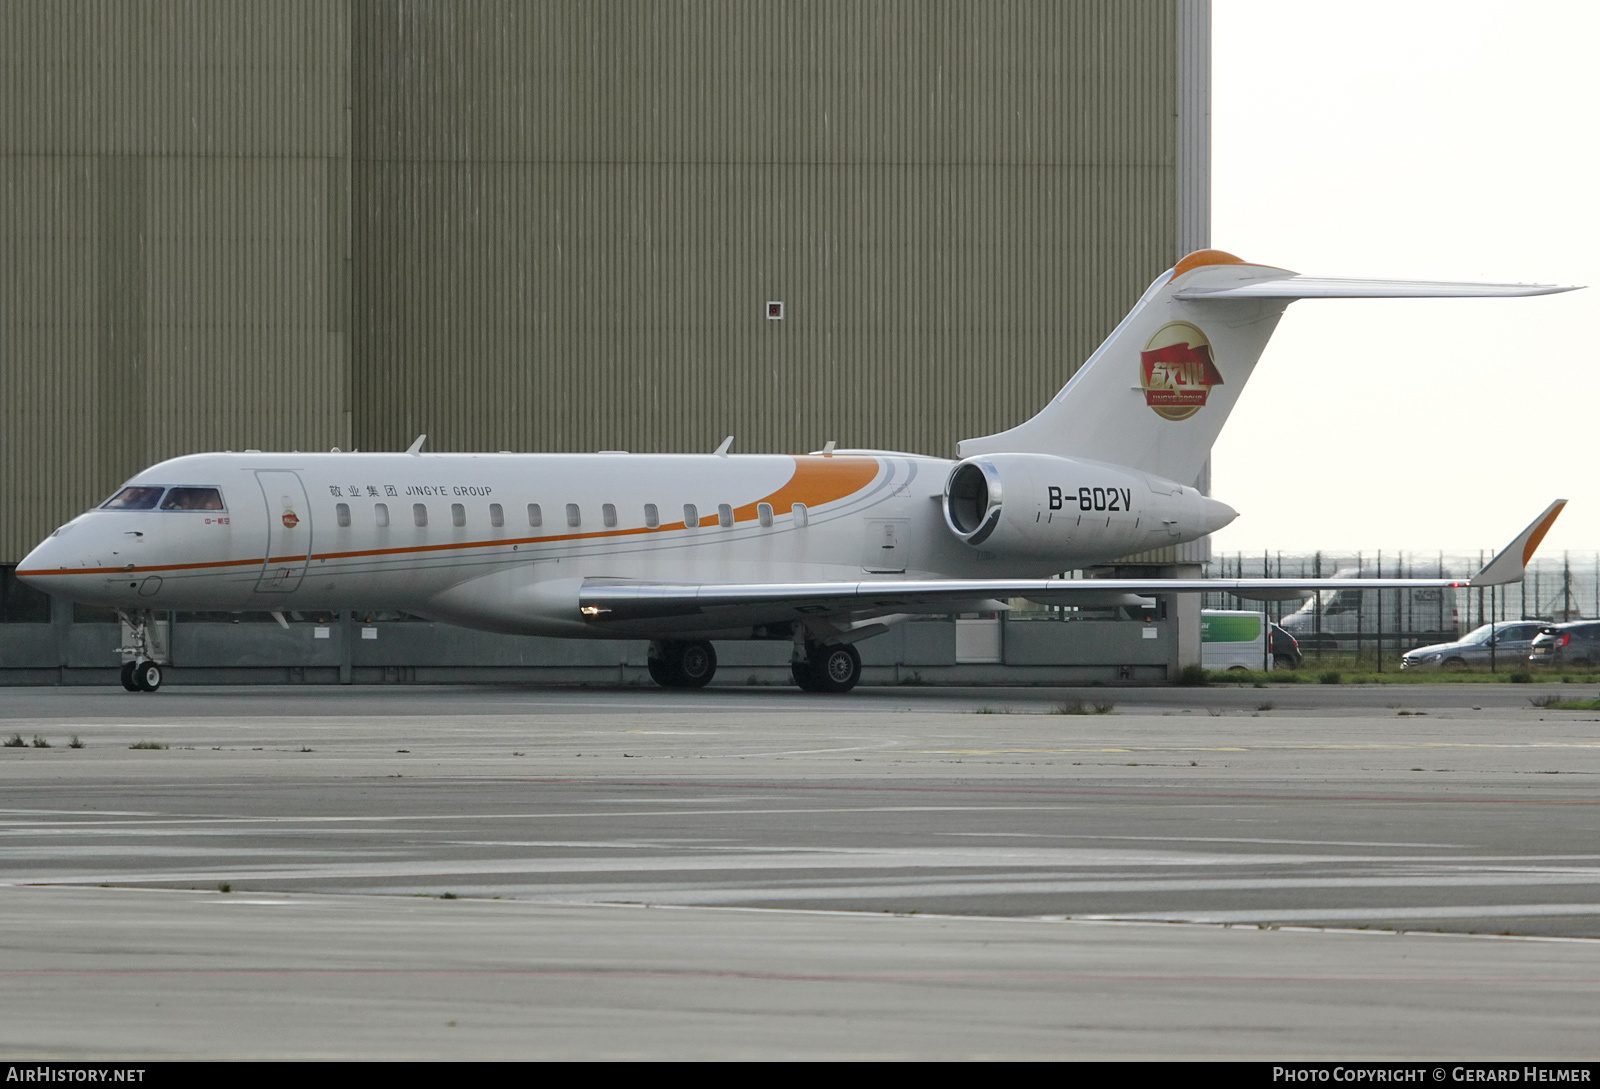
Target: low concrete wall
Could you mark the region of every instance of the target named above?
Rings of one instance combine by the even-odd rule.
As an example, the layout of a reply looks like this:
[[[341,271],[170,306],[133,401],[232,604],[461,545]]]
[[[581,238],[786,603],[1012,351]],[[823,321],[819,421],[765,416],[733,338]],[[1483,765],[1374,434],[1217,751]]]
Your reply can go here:
[[[328,683],[399,683],[648,684],[646,641],[571,640],[496,635],[422,621],[363,623],[343,618],[327,623],[216,622],[173,620],[171,665],[166,684]],[[1036,684],[1157,682],[1172,676],[1176,641],[1174,622],[1001,620],[1001,662],[958,662],[955,620],[936,618],[907,622],[859,644],[865,684]],[[120,630],[114,623],[71,623],[70,606],[57,602],[51,623],[0,625],[0,684],[116,684]],[[718,641],[718,684],[790,684],[788,641]]]

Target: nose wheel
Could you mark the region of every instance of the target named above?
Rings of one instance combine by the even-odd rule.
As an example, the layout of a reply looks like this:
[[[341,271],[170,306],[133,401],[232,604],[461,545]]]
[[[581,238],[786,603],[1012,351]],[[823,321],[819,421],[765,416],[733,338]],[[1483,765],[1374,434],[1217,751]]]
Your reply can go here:
[[[119,652],[132,657],[121,666],[120,678],[123,688],[130,692],[156,692],[164,680],[164,665],[154,659],[165,656],[165,638],[152,639],[152,615],[146,610],[118,612],[122,624],[125,645],[118,648]]]
[[[158,690],[163,680],[163,667],[155,662],[146,660],[142,661],[124,663],[121,669],[121,682],[124,689],[130,692],[153,692]]]

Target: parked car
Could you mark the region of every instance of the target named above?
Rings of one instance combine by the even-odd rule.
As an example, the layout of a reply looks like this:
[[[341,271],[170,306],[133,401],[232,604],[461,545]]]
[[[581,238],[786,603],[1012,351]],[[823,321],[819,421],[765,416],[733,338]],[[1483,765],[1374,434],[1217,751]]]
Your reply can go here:
[[[1204,609],[1201,614],[1201,665],[1208,670],[1259,670],[1271,668],[1264,633],[1266,618],[1264,612]]]
[[[1528,662],[1540,665],[1579,665],[1592,666],[1600,663],[1600,621],[1581,621],[1572,623],[1543,626],[1529,649]]]
[[[1303,661],[1303,656],[1297,640],[1286,629],[1274,623],[1270,628],[1273,663],[1275,669],[1299,669]]]
[[[1454,642],[1425,646],[1408,652],[1402,656],[1401,669],[1433,669],[1496,665],[1521,665],[1529,653],[1536,636],[1549,628],[1548,622],[1535,620],[1501,621],[1481,626]]]

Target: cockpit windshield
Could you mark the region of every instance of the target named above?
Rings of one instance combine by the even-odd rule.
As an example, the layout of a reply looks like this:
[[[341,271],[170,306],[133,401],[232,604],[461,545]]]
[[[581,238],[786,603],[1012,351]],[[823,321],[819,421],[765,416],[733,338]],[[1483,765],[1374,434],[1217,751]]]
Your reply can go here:
[[[127,486],[103,503],[100,509],[107,510],[149,510],[155,508],[164,490],[162,487]]]
[[[169,488],[154,486],[127,486],[101,505],[102,510],[222,511],[226,510],[219,488],[204,486],[180,486]]]
[[[212,487],[197,487],[186,486],[170,488],[159,509],[166,511],[173,510],[189,510],[221,511],[225,509],[219,489]]]

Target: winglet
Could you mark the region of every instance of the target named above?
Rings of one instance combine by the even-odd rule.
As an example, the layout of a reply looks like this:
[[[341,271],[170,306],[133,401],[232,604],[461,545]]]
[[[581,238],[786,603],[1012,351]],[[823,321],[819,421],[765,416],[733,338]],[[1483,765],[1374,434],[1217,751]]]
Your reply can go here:
[[[1491,560],[1470,582],[1470,586],[1489,586],[1518,582],[1524,577],[1525,569],[1542,540],[1567,502],[1562,498],[1554,502],[1504,549]]]
[[[420,434],[407,449],[405,453],[413,455],[420,455],[423,446],[427,438],[427,434]]]

